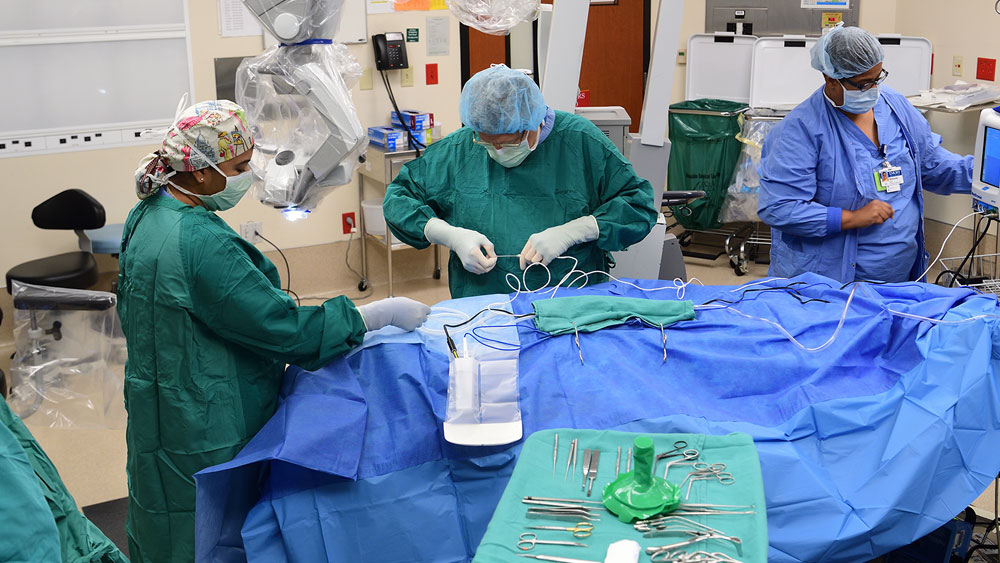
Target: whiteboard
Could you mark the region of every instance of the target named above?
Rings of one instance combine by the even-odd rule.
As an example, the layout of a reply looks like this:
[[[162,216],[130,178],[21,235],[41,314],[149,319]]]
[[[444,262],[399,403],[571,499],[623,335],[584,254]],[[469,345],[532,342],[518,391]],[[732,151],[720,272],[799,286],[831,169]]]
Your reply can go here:
[[[0,32],[93,28],[105,29],[110,27],[175,24],[185,24],[184,4],[177,0],[0,0]]]
[[[185,0],[16,0],[0,0],[0,75],[18,87],[6,89],[0,109],[0,138],[25,140],[36,135],[50,135],[131,127],[139,123],[169,123],[182,94],[191,93],[192,79],[189,48],[189,32]],[[41,150],[37,139],[31,148]],[[69,145],[58,150],[76,150]]]

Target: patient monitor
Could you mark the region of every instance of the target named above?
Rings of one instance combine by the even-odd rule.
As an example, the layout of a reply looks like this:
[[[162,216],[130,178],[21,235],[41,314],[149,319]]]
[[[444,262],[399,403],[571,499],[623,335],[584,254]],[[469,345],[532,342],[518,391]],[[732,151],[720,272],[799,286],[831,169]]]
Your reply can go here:
[[[997,217],[1000,206],[1000,115],[999,108],[986,109],[982,110],[978,126],[975,150],[975,157],[972,183],[973,209],[990,216]]]

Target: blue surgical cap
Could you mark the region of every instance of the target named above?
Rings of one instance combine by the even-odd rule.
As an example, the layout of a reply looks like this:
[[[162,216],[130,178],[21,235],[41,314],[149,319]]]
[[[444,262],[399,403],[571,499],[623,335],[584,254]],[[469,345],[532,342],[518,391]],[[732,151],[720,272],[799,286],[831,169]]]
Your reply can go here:
[[[461,92],[459,112],[461,121],[467,126],[478,132],[494,135],[512,133],[537,129],[543,122],[547,109],[541,93],[535,82],[521,71],[513,70],[504,65],[497,65],[479,72],[469,79]]]
[[[875,37],[861,28],[838,25],[820,38],[811,50],[811,66],[825,75],[835,79],[849,78],[866,72],[884,60],[883,48]]]

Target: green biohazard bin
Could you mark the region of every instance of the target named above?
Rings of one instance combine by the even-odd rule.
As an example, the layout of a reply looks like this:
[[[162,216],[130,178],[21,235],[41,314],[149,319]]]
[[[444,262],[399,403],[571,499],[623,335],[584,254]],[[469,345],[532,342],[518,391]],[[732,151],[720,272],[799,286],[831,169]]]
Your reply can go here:
[[[685,229],[702,230],[722,226],[718,219],[741,149],[741,144],[737,137],[741,130],[741,115],[747,108],[746,104],[724,100],[708,99],[698,99],[670,105],[669,122],[669,137],[671,144],[669,160],[667,189],[671,191],[697,190],[706,192],[705,197],[684,205],[673,207],[675,218]]]

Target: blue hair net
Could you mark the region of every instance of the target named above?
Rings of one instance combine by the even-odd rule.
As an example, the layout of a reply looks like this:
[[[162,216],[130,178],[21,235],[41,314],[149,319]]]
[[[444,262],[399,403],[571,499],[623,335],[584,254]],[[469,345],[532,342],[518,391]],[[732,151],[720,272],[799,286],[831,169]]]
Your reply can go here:
[[[825,75],[835,79],[849,78],[864,73],[883,61],[884,55],[882,47],[875,37],[861,28],[838,25],[823,36],[811,49],[811,66]]]
[[[543,122],[547,108],[541,93],[534,81],[522,72],[511,69],[504,65],[497,65],[479,72],[467,81],[461,93],[459,110],[462,123],[478,132],[494,135],[518,132],[537,129]]]

